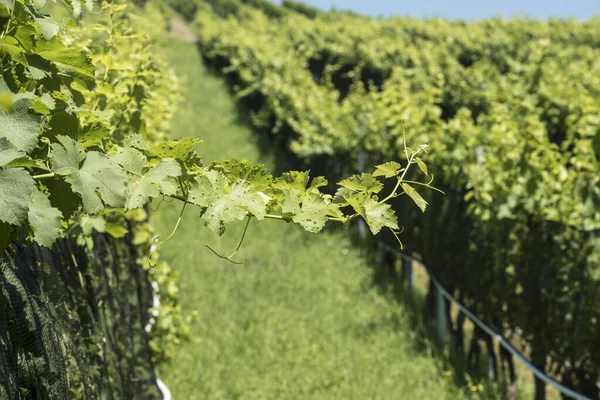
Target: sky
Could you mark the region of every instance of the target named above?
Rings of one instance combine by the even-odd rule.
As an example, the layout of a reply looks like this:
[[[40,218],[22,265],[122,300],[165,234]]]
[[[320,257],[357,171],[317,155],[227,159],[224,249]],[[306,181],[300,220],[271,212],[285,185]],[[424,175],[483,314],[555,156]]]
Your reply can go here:
[[[306,3],[328,11],[333,5],[338,9],[344,9],[354,11],[361,14],[375,16],[405,15],[415,17],[442,17],[452,19],[478,19],[501,15],[507,17],[526,15],[530,17],[544,19],[552,17],[569,18],[571,17],[582,20],[588,19],[594,15],[600,16],[600,0],[302,0]]]

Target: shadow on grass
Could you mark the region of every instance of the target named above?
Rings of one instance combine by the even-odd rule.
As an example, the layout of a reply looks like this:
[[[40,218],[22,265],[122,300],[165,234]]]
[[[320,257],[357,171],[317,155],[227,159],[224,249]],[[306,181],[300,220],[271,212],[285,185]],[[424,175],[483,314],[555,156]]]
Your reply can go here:
[[[465,329],[463,342],[460,346],[455,342],[456,338],[449,332],[447,342],[443,342],[438,339],[435,324],[435,318],[431,309],[427,303],[427,288],[414,284],[412,292],[408,290],[408,286],[402,271],[402,265],[396,261],[392,267],[383,263],[376,250],[372,248],[369,261],[373,269],[372,279],[370,285],[385,294],[392,294],[395,301],[405,309],[409,317],[411,328],[415,333],[411,342],[412,348],[416,353],[428,355],[439,362],[446,375],[451,375],[455,385],[463,390],[476,393],[476,398],[487,398],[502,399],[508,397],[509,385],[505,373],[501,373],[502,361],[497,364],[497,379],[493,382],[489,378],[488,352],[486,346],[477,342],[478,350],[472,363],[467,362],[469,350],[466,346],[471,343],[473,329]],[[354,232],[354,240],[359,244],[362,240],[358,233]],[[517,398],[521,398],[520,394],[516,393]],[[454,327],[454,320],[450,324]],[[413,272],[415,267],[413,263]]]

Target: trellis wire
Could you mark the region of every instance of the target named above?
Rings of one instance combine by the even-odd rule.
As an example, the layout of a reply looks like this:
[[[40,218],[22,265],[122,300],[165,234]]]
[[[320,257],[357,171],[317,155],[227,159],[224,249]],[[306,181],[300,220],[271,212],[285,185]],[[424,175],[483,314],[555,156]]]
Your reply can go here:
[[[491,337],[496,340],[510,353],[515,357],[539,379],[556,389],[563,394],[578,400],[593,400],[588,397],[584,396],[565,386],[545,374],[535,366],[498,333],[488,326],[450,294],[440,283],[427,265],[421,263],[438,292],[442,294],[446,299],[458,307],[460,311],[466,315],[474,323]],[[403,259],[410,262],[418,260],[411,256],[382,242],[379,242],[386,251],[390,252]]]

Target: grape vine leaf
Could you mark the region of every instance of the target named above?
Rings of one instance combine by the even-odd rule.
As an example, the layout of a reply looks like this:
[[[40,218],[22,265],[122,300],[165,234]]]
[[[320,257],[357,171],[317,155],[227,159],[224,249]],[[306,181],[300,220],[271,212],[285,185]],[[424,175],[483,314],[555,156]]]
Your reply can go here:
[[[246,160],[239,161],[234,159],[218,163],[213,161],[210,165],[210,168],[221,172],[230,180],[242,179],[249,183],[258,191],[262,191],[270,187],[274,176],[261,164],[255,165]]]
[[[138,175],[142,175],[144,167],[146,166],[147,160],[146,156],[141,152],[133,148],[126,148],[112,156],[111,159],[116,162],[124,168],[124,170],[132,174]]]
[[[245,181],[239,180],[234,183],[230,192],[226,196],[234,202],[245,209],[257,218],[258,220],[262,220],[266,214],[266,208],[265,199],[253,190],[250,184]]]
[[[364,202],[364,206],[365,214],[364,212],[365,219],[369,227],[373,234],[379,233],[383,227],[388,227],[395,230],[399,229],[397,222],[397,219],[393,210],[389,204],[378,202],[371,197]]]
[[[0,166],[3,166],[21,157],[25,156],[25,154],[17,149],[9,142],[7,138],[3,137],[0,137]]]
[[[58,136],[59,144],[55,143],[51,145],[52,150],[51,157],[53,164],[52,170],[57,174],[66,176],[66,181],[71,184],[73,190],[81,195],[83,202],[83,210],[92,214],[102,210],[105,204],[114,207],[124,207],[127,175],[119,165],[99,152],[91,151],[86,154],[82,147],[71,138],[64,136]]]
[[[124,143],[126,146],[131,147],[142,150],[146,150],[150,147],[146,141],[143,136],[138,133],[135,133],[130,135],[125,138]]]
[[[349,178],[342,180],[337,184],[348,189],[360,192],[365,192],[369,194],[375,194],[380,192],[383,188],[383,184],[376,179],[370,174],[364,173],[360,175],[354,175]]]
[[[402,183],[402,187],[404,191],[415,203],[421,210],[423,212],[425,212],[425,210],[428,204],[427,201],[422,198],[422,197],[413,187],[406,183]]]
[[[189,195],[189,201],[201,207],[206,208],[202,216],[207,226],[214,232],[220,235],[225,231],[225,224],[232,221],[244,219],[249,212],[258,219],[263,219],[266,213],[266,208],[265,201],[259,194],[252,190],[252,187],[246,181],[240,180],[233,183],[229,189],[229,182],[223,174],[217,171],[206,170],[204,174],[196,177],[196,181],[190,190]]]
[[[324,227],[328,220],[328,216],[336,212],[336,210],[339,206],[337,204],[329,203],[317,194],[311,192],[306,196],[302,202],[302,205],[298,213],[293,217],[293,221],[299,224],[309,232],[316,233],[320,232]]]
[[[49,17],[45,17],[41,18],[34,18],[45,40],[50,40],[58,34],[59,30],[59,25],[53,18]]]
[[[328,181],[323,177],[322,176],[318,176],[313,178],[311,182],[309,187],[307,188],[307,192],[318,190],[318,188],[323,187],[328,185]]]
[[[27,153],[33,150],[37,145],[39,135],[41,131],[38,117],[28,111],[31,104],[30,100],[26,99],[21,99],[15,102],[11,111],[0,111],[0,139],[5,138],[19,151]]]
[[[21,226],[27,219],[28,206],[36,188],[34,180],[26,170],[21,168],[10,168],[12,169],[0,170],[0,221],[14,225]]]
[[[283,189],[288,188],[292,188],[297,189],[304,192],[309,179],[309,175],[308,171],[301,172],[297,171],[293,171],[289,172],[283,173],[280,177],[276,179],[273,185],[273,188]]]
[[[55,37],[51,40],[38,40],[34,50],[36,54],[45,59],[52,62],[64,73],[74,73],[75,81],[83,85],[90,90],[95,86],[95,67],[88,56],[79,48],[75,46],[68,47],[64,45],[59,37]]]
[[[115,222],[107,222],[105,228],[106,233],[110,235],[115,238],[122,238],[129,233],[129,231],[127,227],[124,222],[125,221],[119,221]]]
[[[38,159],[33,159],[27,156],[22,156],[11,161],[4,165],[6,167],[28,167],[37,168],[45,170],[49,169],[44,165],[42,160]]]
[[[356,192],[347,188],[343,187],[338,189],[335,196],[333,201],[341,207],[349,205],[355,210],[355,212],[364,217],[365,217],[365,213],[364,202],[370,197],[364,192]]]
[[[423,162],[421,158],[417,157],[415,159],[420,170],[427,176],[429,175],[427,165]]]
[[[127,199],[125,203],[126,209],[140,208],[151,198],[157,197],[161,192],[165,195],[174,195],[177,191],[177,184],[176,177],[180,176],[182,172],[178,163],[173,158],[165,158],[145,172],[143,171],[147,161],[146,157],[140,152],[134,149],[130,148],[118,154],[115,159],[125,170],[131,174],[127,190]]]
[[[57,209],[52,207],[50,202],[47,196],[38,190],[36,190],[33,195],[32,201],[29,205],[28,216],[28,220],[34,231],[34,240],[42,246],[51,247],[60,234],[61,228],[61,222],[62,213]]]
[[[204,173],[195,178],[196,182],[192,186],[188,195],[188,200],[193,203],[201,207],[207,207],[216,201],[220,195],[220,191],[224,190],[229,184],[229,182],[223,174],[214,170],[204,170]]]
[[[20,45],[24,50],[30,50],[34,46],[36,39],[36,30],[33,24],[28,23],[26,24],[19,24],[14,34],[14,37]]]
[[[37,68],[33,66],[29,65],[27,69],[31,77],[35,80],[39,80],[43,79],[48,76],[49,76],[49,72],[42,70],[44,69]]]
[[[301,191],[295,188],[286,188],[282,190],[283,194],[283,198],[281,204],[281,211],[284,213],[288,213],[295,214],[299,213],[301,208],[300,204],[302,200]]]
[[[194,152],[195,147],[201,141],[198,139],[190,137],[159,144],[146,150],[151,154],[161,158],[172,158],[180,160],[186,160],[189,155]]]
[[[96,215],[94,216],[85,214],[80,216],[79,220],[79,224],[81,228],[84,235],[91,235],[94,229],[95,230],[102,233],[106,231],[106,221],[104,217],[100,215]]]
[[[401,170],[401,166],[398,162],[390,161],[392,162],[387,162],[383,164],[376,166],[376,169],[373,174],[374,177],[382,176],[386,178],[390,178],[397,175],[397,173]]]

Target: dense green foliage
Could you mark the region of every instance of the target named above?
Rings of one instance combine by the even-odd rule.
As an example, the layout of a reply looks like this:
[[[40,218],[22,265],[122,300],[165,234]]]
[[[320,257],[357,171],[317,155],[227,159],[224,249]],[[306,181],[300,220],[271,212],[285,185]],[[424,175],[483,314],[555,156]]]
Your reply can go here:
[[[163,97],[148,92],[149,82],[168,78],[147,66],[152,54],[143,47],[133,53],[139,60],[120,65],[117,41],[124,36],[134,39],[136,34],[118,30],[114,17],[93,27],[108,34],[105,42],[99,42],[92,37],[88,49],[75,45],[78,38],[59,34],[59,26],[48,16],[39,18],[38,4],[17,1],[11,8],[4,6],[3,13],[8,17],[3,28],[4,51],[3,106],[0,116],[3,127],[0,179],[8,184],[1,186],[0,228],[6,237],[17,238],[24,234],[41,245],[50,246],[62,234],[65,227],[71,228],[80,216],[110,213],[110,209],[133,210],[143,207],[152,198],[168,196],[200,208],[203,221],[214,233],[223,234],[227,223],[249,217],[278,219],[298,223],[311,232],[319,232],[329,219],[345,223],[361,215],[375,234],[385,227],[395,231],[399,229],[394,212],[387,202],[405,192],[424,210],[424,200],[403,180],[410,166],[418,160],[417,156],[426,146],[410,152],[405,168],[396,163],[383,173],[356,175],[340,181],[335,198],[319,190],[328,183],[323,177],[309,178],[308,172],[289,172],[276,179],[262,166],[234,160],[204,166],[194,150],[200,140],[190,138],[156,143],[156,134],[161,132]],[[377,178],[395,178],[396,186],[387,196],[379,195],[384,186]],[[112,6],[105,2],[104,6],[113,15],[125,9],[125,5]],[[157,123],[142,117],[143,108],[151,109]],[[101,47],[94,64],[87,53]],[[46,32],[46,24],[54,24],[51,32]],[[164,91],[169,85],[158,84]]]
[[[328,13],[309,18],[300,13],[288,12],[284,17],[272,18],[256,8],[239,3],[235,12],[222,19],[222,9],[202,6],[196,22],[204,55],[229,76],[237,95],[252,110],[252,122],[272,133],[272,137],[308,165],[345,174],[355,172],[355,166],[363,163],[367,169],[385,160],[403,157],[405,140],[432,144],[429,169],[447,196],[427,193],[432,211],[423,216],[405,208],[401,220],[407,223],[410,249],[420,253],[439,275],[444,284],[496,329],[511,335],[517,333],[528,343],[534,364],[559,376],[566,383],[593,395],[599,371],[600,308],[596,307],[600,293],[600,60],[598,46],[600,21],[543,21],[490,19],[471,23],[401,18],[373,19],[342,13]],[[463,326],[453,328],[458,336]]]
[[[50,43],[57,48],[46,57],[67,58],[62,61],[41,60],[34,55],[38,46],[28,50],[17,46],[12,50],[26,55],[17,62],[9,62],[11,53],[3,55],[3,81],[18,93],[3,91],[5,111],[0,111],[5,118],[0,137],[2,143],[0,167],[4,174],[20,174],[23,178],[17,185],[4,187],[12,193],[19,187],[23,188],[21,207],[26,210],[30,201],[37,206],[31,206],[26,220],[15,221],[27,224],[22,229],[0,222],[2,229],[0,248],[5,249],[9,240],[26,242],[28,232],[31,240],[50,248],[57,236],[71,238],[92,248],[91,231],[106,232],[117,238],[125,237],[131,225],[136,227],[131,238],[140,250],[137,267],[144,269],[156,265],[148,271],[162,289],[158,323],[151,335],[155,360],[159,361],[169,357],[177,343],[186,338],[184,318],[178,309],[174,282],[176,277],[166,263],[159,261],[157,253],[148,255],[154,234],[145,219],[146,213],[142,208],[130,210],[105,209],[95,216],[77,211],[77,204],[85,199],[90,207],[104,207],[97,193],[111,195],[125,184],[112,185],[107,181],[118,169],[98,151],[92,151],[91,156],[102,161],[94,165],[84,152],[78,151],[78,158],[70,160],[65,147],[57,146],[59,135],[64,135],[61,140],[79,150],[83,148],[91,150],[110,148],[110,142],[104,141],[111,136],[121,138],[136,134],[142,135],[149,144],[163,139],[170,130],[171,113],[178,98],[177,80],[156,53],[158,35],[151,37],[141,32],[153,32],[147,26],[164,26],[162,16],[148,12],[141,19],[135,11],[126,14],[124,6],[105,6],[93,16],[94,21],[75,27],[71,21],[44,16],[47,23],[55,27]],[[36,46],[46,38],[39,36],[40,13],[16,2],[12,20],[5,21],[6,44],[12,42],[11,35],[29,34],[26,45]],[[95,90],[88,90],[74,82],[72,76],[85,71],[95,79],[89,81]],[[48,106],[40,111],[28,110],[29,104],[39,104],[41,98]],[[27,149],[15,149],[14,141],[26,139],[30,142]],[[66,174],[64,182],[48,170],[51,165]],[[24,121],[29,121],[29,131],[17,131]],[[31,186],[31,175],[39,174],[37,184]],[[81,198],[72,192],[67,183],[79,191]],[[18,106],[24,119],[14,117]],[[2,201],[15,202],[10,196],[3,197]],[[25,193],[30,191],[35,194],[32,201]],[[98,187],[85,186],[90,182],[99,183]],[[72,42],[81,43],[78,47],[66,46]],[[60,15],[61,9],[53,8],[54,15]],[[48,158],[49,148],[57,150]],[[33,14],[39,16],[31,20]]]

